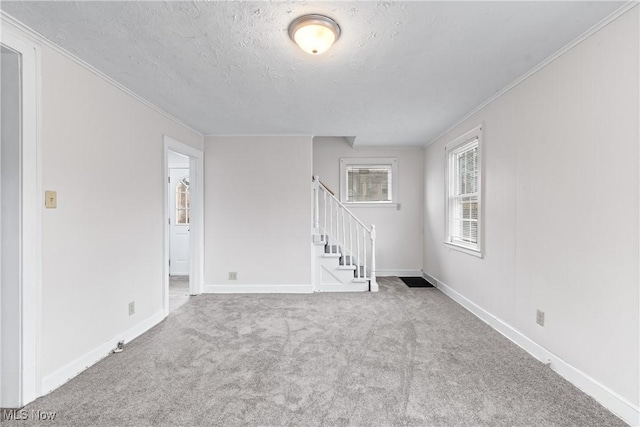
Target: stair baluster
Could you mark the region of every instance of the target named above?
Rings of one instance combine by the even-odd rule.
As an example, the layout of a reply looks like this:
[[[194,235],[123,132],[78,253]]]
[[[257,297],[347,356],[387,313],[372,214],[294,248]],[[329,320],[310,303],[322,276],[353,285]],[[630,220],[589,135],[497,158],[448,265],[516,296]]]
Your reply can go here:
[[[324,219],[323,236],[327,235],[326,234],[327,226],[327,193],[325,192],[323,192],[323,201],[324,215]],[[328,239],[326,236],[325,239],[327,239],[327,243],[328,243]]]

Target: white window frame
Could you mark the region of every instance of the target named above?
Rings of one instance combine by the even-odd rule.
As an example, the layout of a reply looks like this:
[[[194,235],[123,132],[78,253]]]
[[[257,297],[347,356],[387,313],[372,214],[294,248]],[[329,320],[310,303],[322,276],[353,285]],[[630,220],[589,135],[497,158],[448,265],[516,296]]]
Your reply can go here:
[[[344,204],[351,207],[397,207],[399,203],[398,198],[398,159],[395,157],[387,157],[383,158],[340,158],[340,201]],[[391,191],[391,201],[347,202],[348,192],[348,182],[347,171],[350,166],[386,167],[391,166],[391,188],[388,189]]]
[[[482,258],[483,256],[483,207],[482,186],[483,178],[482,143],[482,125],[479,125],[473,129],[445,145],[445,240],[444,242],[446,246],[459,251]],[[453,164],[455,154],[463,147],[476,140],[477,138],[478,154],[477,167],[478,171],[477,194],[478,211],[477,212],[477,244],[459,242],[453,240],[451,230],[452,224],[449,209],[456,178],[454,175],[456,169]]]

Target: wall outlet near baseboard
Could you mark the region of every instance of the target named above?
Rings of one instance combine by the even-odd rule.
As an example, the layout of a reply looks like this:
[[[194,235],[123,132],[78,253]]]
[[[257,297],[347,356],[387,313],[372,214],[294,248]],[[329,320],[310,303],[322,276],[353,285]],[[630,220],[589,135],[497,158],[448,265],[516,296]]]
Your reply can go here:
[[[229,272],[228,276],[228,280],[237,280],[237,272]]]
[[[133,315],[135,312],[135,301],[133,301],[129,303],[128,308],[129,312],[129,316]]]
[[[538,309],[536,315],[536,324],[537,322],[540,326],[544,326],[545,320],[545,313],[542,311]]]

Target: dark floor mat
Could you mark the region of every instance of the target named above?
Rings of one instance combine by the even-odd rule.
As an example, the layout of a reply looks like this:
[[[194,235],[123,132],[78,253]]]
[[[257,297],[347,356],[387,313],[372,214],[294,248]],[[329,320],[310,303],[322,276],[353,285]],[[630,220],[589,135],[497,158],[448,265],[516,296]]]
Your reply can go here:
[[[421,277],[399,277],[407,286],[412,288],[417,287],[434,287],[434,285],[428,282],[428,281]]]

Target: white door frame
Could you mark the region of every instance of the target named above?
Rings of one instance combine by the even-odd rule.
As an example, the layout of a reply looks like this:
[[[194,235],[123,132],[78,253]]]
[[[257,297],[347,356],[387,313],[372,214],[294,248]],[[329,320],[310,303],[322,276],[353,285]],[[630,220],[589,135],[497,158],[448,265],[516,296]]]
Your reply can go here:
[[[41,396],[40,347],[42,302],[41,297],[42,267],[42,248],[41,244],[44,197],[42,189],[42,138],[40,90],[41,76],[40,49],[20,32],[14,29],[2,14],[2,28],[0,34],[0,42],[21,54],[22,88],[22,119],[20,196],[21,200],[20,207],[21,249],[20,258],[19,301],[15,301],[19,308],[19,336],[20,348],[6,348],[0,345],[2,351],[19,351],[20,369],[20,379],[19,390],[11,390],[12,396],[2,396],[2,399],[17,401],[19,406],[23,406]]]
[[[204,214],[203,157],[203,152],[165,135],[164,140],[164,172],[162,186],[164,193],[164,244],[163,291],[163,304],[165,315],[169,315],[169,244],[170,234],[169,219],[170,215],[168,203],[169,199],[167,180],[169,173],[169,150],[189,157],[190,203],[189,261],[189,287],[191,295],[197,295],[203,292],[204,264]]]

